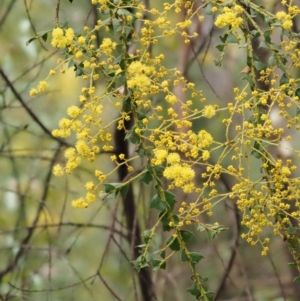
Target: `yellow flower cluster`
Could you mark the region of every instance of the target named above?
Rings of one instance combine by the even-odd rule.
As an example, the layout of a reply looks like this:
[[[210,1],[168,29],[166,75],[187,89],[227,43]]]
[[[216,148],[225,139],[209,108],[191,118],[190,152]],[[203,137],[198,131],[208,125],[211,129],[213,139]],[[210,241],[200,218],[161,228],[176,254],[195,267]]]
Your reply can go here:
[[[232,9],[228,7],[224,7],[223,13],[221,14],[216,18],[215,25],[220,28],[228,26],[230,26],[234,29],[235,29],[239,28],[243,21],[243,18],[239,16],[239,15],[243,13],[243,9],[241,6],[237,5]]]
[[[48,87],[48,83],[45,81],[40,81],[37,87],[38,88],[32,88],[29,93],[29,95],[33,97],[38,95],[40,93],[45,92]]]
[[[171,187],[176,186],[174,187],[181,188],[182,188],[185,193],[189,193],[193,192],[194,188],[194,184],[193,182],[195,175],[195,173],[193,169],[188,165],[183,163],[183,164],[179,163],[180,159],[179,155],[175,153],[171,153],[167,158],[168,165],[165,169],[163,173],[163,176],[169,180],[171,180]]]
[[[149,67],[145,65],[139,61],[134,61],[129,65],[127,70],[128,74],[128,79],[127,83],[129,88],[134,89],[132,88],[137,88],[141,90],[142,91],[146,88],[148,88],[151,84],[151,80],[149,77],[153,71],[153,67]]]
[[[59,27],[56,28],[52,30],[52,37],[51,44],[54,48],[55,47],[62,49],[66,48],[67,46],[71,44],[75,36],[74,32],[72,28],[69,28],[65,30]]]
[[[290,14],[286,14],[286,12],[282,11],[280,11],[276,13],[276,17],[281,23],[282,21],[282,27],[287,30],[289,30],[293,25],[293,23],[291,19],[291,15]]]

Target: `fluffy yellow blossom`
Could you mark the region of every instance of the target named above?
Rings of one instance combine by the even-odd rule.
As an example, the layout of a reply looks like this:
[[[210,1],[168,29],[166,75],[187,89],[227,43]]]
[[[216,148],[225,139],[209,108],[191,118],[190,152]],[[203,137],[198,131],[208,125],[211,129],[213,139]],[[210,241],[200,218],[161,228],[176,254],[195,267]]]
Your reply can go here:
[[[75,58],[79,59],[83,57],[83,52],[81,51],[77,51],[75,54]]]
[[[282,20],[286,18],[286,12],[282,11],[278,11],[276,14],[276,18],[281,21]]]
[[[210,158],[210,154],[209,151],[205,150],[205,152],[204,150],[202,156],[204,161],[208,160]]]
[[[86,201],[89,203],[93,203],[94,202],[96,197],[95,194],[88,192],[86,195]]]
[[[199,141],[198,142],[198,147],[202,149],[205,148],[209,147],[212,143],[213,142],[213,138],[212,138],[211,134],[210,134],[204,130],[201,130],[198,134]]]
[[[44,92],[47,88],[48,87],[48,83],[45,81],[40,81],[37,87],[37,89],[39,93]]]
[[[195,173],[193,169],[189,166],[184,166],[178,163],[175,164],[167,167],[166,167],[163,173],[164,177],[170,180],[173,180],[175,187],[183,187],[194,179],[195,175]]]
[[[76,106],[72,106],[67,109],[67,113],[70,117],[74,118],[79,117],[77,116],[81,113],[81,109]]]
[[[237,16],[240,10],[238,8],[236,12],[233,12],[230,8],[226,7],[224,9],[224,13],[221,14],[216,18],[215,25],[220,28],[227,26],[232,26],[233,29],[238,29],[243,21],[243,19],[242,18]]]
[[[213,106],[212,105],[208,105],[204,107],[203,114],[204,117],[209,118],[213,117],[216,113],[216,112]]]
[[[291,175],[291,171],[290,171],[289,167],[285,166],[286,167],[282,167],[281,171],[284,176],[290,176]]]
[[[81,197],[81,198],[72,201],[72,206],[76,208],[87,208],[88,206],[88,202]]]
[[[87,182],[86,181],[85,188],[88,190],[93,190],[95,187],[94,183],[91,181]]]
[[[60,167],[62,166],[58,164],[54,166],[53,169],[53,174],[56,176],[62,176],[64,173],[64,171],[62,167]]]
[[[155,164],[158,165],[162,164],[164,160],[165,160],[168,154],[168,152],[166,150],[162,149],[155,149],[154,151],[155,157],[156,159]]]
[[[32,88],[29,93],[29,95],[33,97],[37,95],[38,95],[39,92],[38,91],[36,88]]]
[[[84,44],[86,39],[84,37],[80,36],[79,38],[78,36],[77,42],[81,45],[83,45]]]
[[[180,157],[178,153],[170,153],[167,157],[167,163],[170,164],[180,163]]]
[[[52,33],[52,37],[51,44],[53,47],[61,48],[62,49],[71,44],[75,36],[74,32],[72,28],[68,28],[64,33],[64,30],[62,28],[56,27],[58,28],[53,29]]]
[[[105,54],[109,56],[110,55],[111,55],[113,49],[115,49],[117,44],[114,42],[109,38],[104,38],[100,46],[100,50],[105,53]]]

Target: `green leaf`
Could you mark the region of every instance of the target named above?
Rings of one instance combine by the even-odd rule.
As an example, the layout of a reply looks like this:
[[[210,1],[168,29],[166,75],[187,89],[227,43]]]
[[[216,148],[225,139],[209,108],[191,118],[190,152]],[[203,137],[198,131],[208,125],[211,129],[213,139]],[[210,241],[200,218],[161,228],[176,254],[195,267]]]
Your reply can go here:
[[[205,14],[208,15],[212,15],[212,9],[213,5],[209,3],[209,4],[206,5],[205,10]]]
[[[280,86],[288,83],[289,81],[288,76],[284,73],[283,73],[280,80]]]
[[[180,259],[182,262],[187,261],[188,261],[188,254],[186,250],[184,249],[183,248],[180,255]]]
[[[163,176],[163,172],[165,168],[164,166],[160,165],[155,165],[153,168],[154,171],[157,177],[159,177],[159,178]]]
[[[267,44],[265,40],[262,40],[261,43],[260,43],[258,48],[263,48],[270,49],[270,47],[268,43]]]
[[[271,37],[272,31],[271,30],[267,30],[265,31],[264,32],[264,36],[265,40],[267,43],[271,43]]]
[[[260,32],[256,30],[251,30],[253,31],[250,31],[251,36],[252,35],[251,39],[255,39],[259,37],[260,36]]]
[[[161,211],[166,209],[166,205],[162,200],[158,194],[157,194],[151,199],[150,204],[150,208],[152,209],[156,209]]]
[[[47,40],[48,36],[48,32],[42,35],[42,39],[45,43]]]
[[[159,215],[159,217],[164,214],[164,215],[161,219],[163,230],[164,232],[169,231],[173,228],[169,224],[171,220],[170,216],[172,215],[169,213],[165,213],[167,211],[162,211]]]
[[[177,238],[178,237],[174,237],[173,236],[169,237],[167,241],[166,240],[166,244],[170,247],[169,248],[174,251],[179,251],[180,249],[180,244]]]
[[[120,188],[120,192],[123,197],[125,198],[128,192],[129,188],[129,184],[125,184],[127,185],[122,185]]]
[[[300,101],[300,88],[299,88],[295,90],[295,96],[298,96]]]
[[[142,235],[143,238],[145,243],[147,244],[149,241],[151,237],[152,233],[152,231],[150,230],[145,230]]]
[[[189,253],[190,257],[190,258],[193,264],[197,264],[200,260],[204,258],[204,256],[197,252],[191,252]]]
[[[141,174],[141,175],[138,179],[138,181],[143,182],[147,184],[149,184],[153,179],[152,174],[147,170],[145,173]]]
[[[259,71],[266,68],[266,65],[263,63],[259,61],[254,61],[254,68]]]
[[[132,13],[126,9],[121,8],[117,10],[117,14],[120,15],[131,15]]]
[[[216,67],[220,67],[221,65],[221,61],[219,58],[218,60],[214,60],[214,63]]]
[[[228,35],[228,34],[223,35],[225,36],[219,36],[220,40],[224,43],[226,43]]]
[[[194,296],[195,296],[198,300],[201,295],[200,291],[196,283],[194,283],[190,288],[185,291],[188,292]]]
[[[190,231],[184,230],[180,230],[180,233],[182,238],[185,243],[189,243],[191,239],[191,238],[194,234]]]
[[[227,38],[227,42],[230,43],[235,43],[239,44],[239,40],[237,38],[234,34],[229,34]]]
[[[176,202],[175,197],[176,196],[172,193],[168,191],[164,191],[165,198],[167,203],[169,206],[169,210],[171,210],[172,211]]]
[[[206,230],[207,229],[203,226],[201,225],[200,224],[197,228],[198,231],[202,232]]]
[[[268,60],[268,66],[270,66],[276,63],[276,60],[274,56],[272,55],[271,55]]]
[[[295,278],[294,280],[299,286],[300,284],[300,276],[299,276]]]
[[[116,189],[122,184],[119,183],[112,183],[108,184],[103,184],[104,188],[104,190],[106,193],[110,193],[114,191]]]
[[[128,131],[125,137],[125,140],[127,140],[134,144],[139,144],[140,142],[140,136],[137,134],[135,132],[136,127],[134,127]]]
[[[226,45],[224,44],[220,44],[215,47],[221,52],[223,52],[224,49]]]

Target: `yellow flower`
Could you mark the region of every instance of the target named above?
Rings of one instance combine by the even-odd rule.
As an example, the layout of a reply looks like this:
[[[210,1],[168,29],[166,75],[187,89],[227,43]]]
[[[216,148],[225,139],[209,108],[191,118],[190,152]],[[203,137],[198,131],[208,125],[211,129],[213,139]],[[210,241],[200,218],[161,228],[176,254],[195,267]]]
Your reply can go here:
[[[87,208],[88,206],[88,205],[87,201],[83,200],[85,199],[81,197],[81,198],[72,201],[72,206],[76,208]]]
[[[76,106],[72,106],[67,109],[67,113],[70,117],[74,118],[79,117],[77,116],[81,113],[81,109]]]
[[[78,40],[77,40],[80,45],[83,45],[84,44],[86,39],[83,37],[82,36],[78,37]]]
[[[58,164],[54,166],[53,169],[53,174],[56,176],[62,176],[64,173],[64,171],[62,167]]]
[[[283,11],[279,11],[276,13],[276,17],[278,20],[282,20],[286,18],[286,13]]]
[[[202,149],[202,148],[206,148],[211,145],[211,144],[213,141],[213,139],[211,135],[207,132],[205,130],[201,130],[198,134],[199,141],[198,142],[198,147]]]
[[[291,173],[290,169],[286,166],[284,167],[282,167],[281,171],[284,176],[289,176]]]
[[[159,165],[163,163],[163,162],[166,158],[168,154],[168,152],[166,150],[162,149],[156,149],[154,150],[155,158],[156,158],[155,165]]]
[[[167,157],[167,163],[170,164],[180,163],[180,157],[178,153],[170,153]]]
[[[205,161],[209,159],[210,158],[210,154],[209,151],[206,150],[204,151],[202,157],[203,155],[203,160]]]
[[[38,91],[36,88],[32,88],[29,93],[29,95],[33,97],[37,95],[38,95],[39,92]]]
[[[45,81],[40,81],[38,87],[37,88],[38,92],[44,92],[48,86],[48,83]]]
[[[203,114],[204,117],[209,118],[213,117],[216,113],[216,112],[213,106],[212,105],[208,105],[204,107]]]

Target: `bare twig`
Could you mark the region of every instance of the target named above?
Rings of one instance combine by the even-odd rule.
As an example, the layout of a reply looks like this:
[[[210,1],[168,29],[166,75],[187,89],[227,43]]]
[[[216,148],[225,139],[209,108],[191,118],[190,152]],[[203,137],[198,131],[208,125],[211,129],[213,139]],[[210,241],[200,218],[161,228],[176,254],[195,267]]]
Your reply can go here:
[[[27,105],[26,103],[21,96],[17,91],[14,86],[5,73],[2,69],[1,67],[0,69],[0,74],[6,83],[13,93],[16,98],[22,105],[26,111],[38,125],[42,128],[45,133],[53,139],[57,141],[62,145],[66,146],[70,146],[68,143],[56,137],[53,137],[51,133],[40,120]]]

